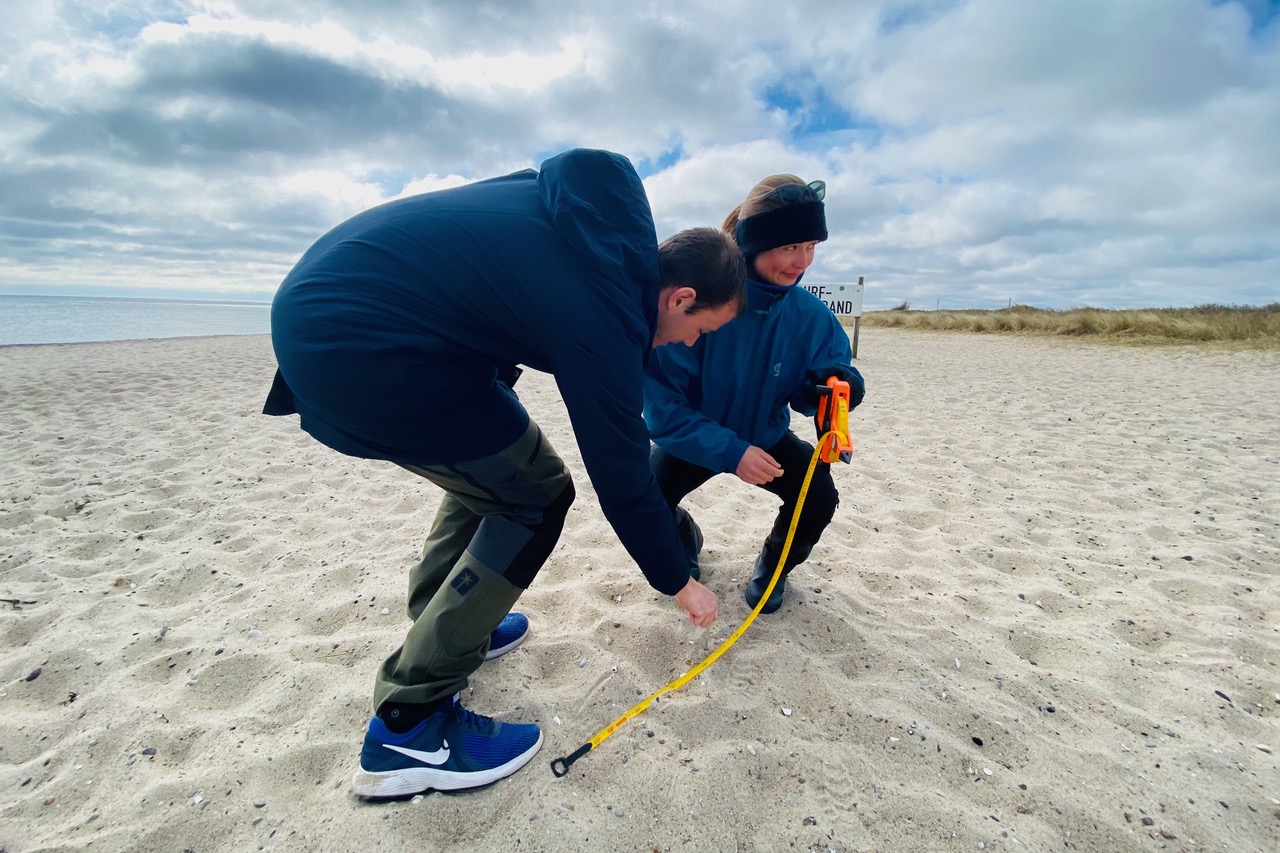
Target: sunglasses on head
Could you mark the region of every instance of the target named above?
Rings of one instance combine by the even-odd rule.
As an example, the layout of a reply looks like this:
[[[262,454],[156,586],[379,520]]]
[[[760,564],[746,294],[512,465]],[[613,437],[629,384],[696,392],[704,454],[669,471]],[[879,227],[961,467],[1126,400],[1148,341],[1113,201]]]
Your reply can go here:
[[[787,205],[809,201],[821,201],[825,198],[826,184],[821,180],[814,180],[805,185],[797,184],[785,184],[772,190],[762,197],[761,201],[771,200],[777,200]]]

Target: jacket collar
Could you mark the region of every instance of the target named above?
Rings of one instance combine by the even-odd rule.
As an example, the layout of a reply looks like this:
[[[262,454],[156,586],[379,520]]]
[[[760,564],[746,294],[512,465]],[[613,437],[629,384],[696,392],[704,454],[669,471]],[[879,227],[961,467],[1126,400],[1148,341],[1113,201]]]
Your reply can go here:
[[[754,311],[768,312],[789,295],[798,285],[782,286],[769,284],[756,279],[753,275],[748,275],[748,309]]]

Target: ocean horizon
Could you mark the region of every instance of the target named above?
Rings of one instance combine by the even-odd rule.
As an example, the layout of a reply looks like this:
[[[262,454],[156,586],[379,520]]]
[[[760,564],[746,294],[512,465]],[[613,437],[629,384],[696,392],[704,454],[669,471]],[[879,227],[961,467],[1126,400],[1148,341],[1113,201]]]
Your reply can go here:
[[[36,295],[0,295],[0,346],[73,343],[220,335],[270,334],[270,302],[261,302],[135,297]]]

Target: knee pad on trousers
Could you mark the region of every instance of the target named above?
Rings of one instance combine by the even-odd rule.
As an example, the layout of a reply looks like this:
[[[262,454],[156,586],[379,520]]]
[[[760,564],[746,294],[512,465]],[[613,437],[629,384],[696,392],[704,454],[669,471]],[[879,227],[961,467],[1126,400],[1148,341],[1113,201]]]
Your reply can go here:
[[[565,486],[559,495],[543,509],[541,521],[537,525],[529,527],[532,534],[503,571],[503,576],[511,583],[523,589],[527,589],[554,548],[562,532],[567,514],[576,496],[576,489],[571,479],[566,481]]]

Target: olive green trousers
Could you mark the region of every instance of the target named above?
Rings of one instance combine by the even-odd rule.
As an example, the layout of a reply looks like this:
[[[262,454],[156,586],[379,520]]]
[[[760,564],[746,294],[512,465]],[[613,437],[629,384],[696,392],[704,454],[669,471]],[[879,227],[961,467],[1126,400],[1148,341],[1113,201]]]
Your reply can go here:
[[[575,492],[568,470],[532,419],[527,430],[516,442],[497,454],[468,462],[429,466],[401,465],[441,487],[445,493],[423,549],[422,558],[409,573],[408,614],[413,621],[401,647],[386,659],[378,671],[374,691],[374,711],[387,702],[428,703],[464,689],[471,674],[483,663],[491,634],[533,580],[557,542]]]

